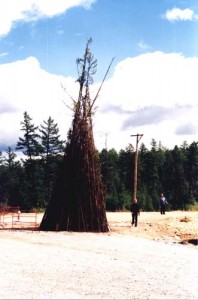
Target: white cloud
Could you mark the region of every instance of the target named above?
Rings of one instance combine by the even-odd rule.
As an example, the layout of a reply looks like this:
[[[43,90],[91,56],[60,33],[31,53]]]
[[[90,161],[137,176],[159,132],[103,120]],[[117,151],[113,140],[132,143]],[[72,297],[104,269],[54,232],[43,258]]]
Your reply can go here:
[[[8,55],[8,52],[2,52],[1,54],[0,52],[0,57],[4,57]]]
[[[177,104],[185,104],[189,102],[195,104],[197,103],[197,85],[198,63],[198,58],[194,57],[185,57],[178,53],[164,53],[159,51],[145,54],[143,54],[133,58],[127,58],[116,65],[113,76],[106,82],[102,92],[107,94],[106,101],[113,99],[113,105],[120,105],[121,103],[123,109],[136,110],[141,107],[145,107],[151,105],[162,105],[168,107]]]
[[[1,139],[0,143],[6,143],[10,145],[16,142],[21,135],[20,130],[20,122],[23,121],[23,114],[26,110],[32,118],[35,125],[39,125],[50,116],[57,122],[60,124],[60,129],[64,139],[66,139],[67,130],[70,126],[71,112],[64,104],[63,99],[69,106],[71,102],[61,86],[62,83],[69,90],[76,91],[76,84],[74,79],[70,78],[66,78],[48,73],[41,68],[37,59],[33,57],[30,57],[25,60],[7,64],[0,65],[0,80],[1,84],[0,99],[0,129]]]
[[[198,20],[198,15],[195,14],[194,11],[188,8],[181,10],[183,9],[178,8],[174,8],[170,10],[167,10],[163,17],[169,21],[189,21]]]
[[[178,53],[153,52],[126,59],[120,62],[114,67],[113,74],[105,83],[96,102],[97,110],[93,119],[95,142],[99,150],[105,147],[106,136],[108,132],[107,142],[108,148],[123,149],[130,143],[135,144],[135,140],[131,139],[131,134],[144,134],[142,141],[148,148],[153,137],[156,141],[161,141],[164,146],[171,148],[175,145],[180,145],[186,140],[189,144],[197,140],[198,126],[197,116],[198,112],[198,92],[197,88],[198,68],[198,57],[185,57]],[[50,116],[58,123],[62,139],[66,139],[67,133],[72,121],[72,112],[64,104],[62,100],[69,105],[73,102],[61,87],[61,82],[72,97],[77,98],[78,88],[74,78],[64,77],[49,73],[42,69],[37,59],[32,56],[24,60],[8,64],[0,65],[0,80],[1,84],[0,95],[0,143],[9,146],[15,144],[21,134],[20,129],[20,123],[23,119],[23,114],[26,110],[32,118],[35,125],[39,125]],[[99,83],[91,87],[91,95],[95,96]]]
[[[196,134],[196,133],[198,130],[198,126],[193,124],[190,122],[183,124],[177,128],[176,129],[175,133],[178,135],[189,135]]]
[[[124,120],[123,125],[123,129],[126,129],[132,127],[136,126],[141,126],[153,124],[157,125],[158,124],[165,120],[167,120],[171,119],[181,111],[182,113],[183,108],[184,107],[182,107],[178,109],[178,107],[170,107],[166,108],[161,106],[151,105],[152,106],[145,107],[131,113],[129,117]]]
[[[198,112],[198,105],[197,101],[198,97],[197,83],[198,71],[198,57],[185,57],[178,53],[172,53],[154,52],[152,53],[143,54],[133,58],[127,58],[116,65],[114,71],[113,75],[105,84],[98,100],[99,107],[96,125],[98,132],[109,132],[109,138],[114,136],[112,143],[115,148],[123,147],[124,140],[126,145],[130,142],[130,135],[135,134],[139,132],[144,134],[143,142],[148,146],[152,138],[162,142],[166,147],[172,147],[176,144],[180,145],[184,140],[191,141],[198,139],[195,131],[191,131],[191,135],[187,134],[183,131],[183,135],[176,130],[180,125],[190,122],[194,125],[197,134],[198,122],[197,118]],[[104,123],[98,122],[103,118]]]
[[[142,40],[138,43],[138,47],[143,51],[149,50],[151,47]]]
[[[80,6],[88,8],[97,0],[57,0],[53,1],[47,0],[19,0],[15,1],[11,0],[0,0],[0,36],[7,35],[13,27],[18,21],[22,21],[29,22],[33,20],[37,20],[41,18],[48,17],[46,18],[52,17],[65,12],[67,10],[73,7]]]

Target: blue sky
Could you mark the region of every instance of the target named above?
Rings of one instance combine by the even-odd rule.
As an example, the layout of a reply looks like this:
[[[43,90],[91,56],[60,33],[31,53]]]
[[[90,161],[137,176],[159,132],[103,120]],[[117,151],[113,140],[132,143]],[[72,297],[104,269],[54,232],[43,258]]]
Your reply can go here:
[[[20,123],[23,119],[23,113],[26,109],[36,125],[39,125],[50,116],[58,123],[64,139],[71,124],[72,115],[63,104],[63,100],[69,105],[70,100],[63,92],[60,82],[66,87],[70,94],[77,96],[77,88],[75,81],[77,74],[75,60],[82,55],[88,38],[93,37],[91,49],[98,62],[98,69],[92,89],[94,95],[113,56],[115,58],[113,64],[97,103],[98,109],[94,118],[94,126],[95,138],[97,148],[102,149],[108,135],[108,148],[124,149],[130,143],[134,143],[129,134],[144,133],[143,141],[149,149],[151,138],[161,142],[165,147],[172,148],[176,145],[181,145],[185,140],[189,143],[197,140],[198,124],[197,120],[198,104],[197,78],[198,74],[198,0],[54,0],[0,0],[0,81],[2,85],[0,92],[0,148],[7,146],[14,146],[20,135]]]
[[[92,48],[94,54],[98,60],[98,69],[106,68],[111,58],[115,56],[117,61],[119,61],[127,57],[132,57],[148,51],[180,52],[189,56],[198,55],[198,48],[196,44],[196,35],[198,23],[194,21],[185,21],[181,22],[167,21],[164,15],[169,10],[175,7],[179,7],[182,11],[187,8],[198,10],[198,3],[194,1],[152,0],[98,0],[93,2],[89,9],[85,9],[83,6],[73,7],[60,14],[50,18],[43,18],[30,22],[19,21],[15,23],[7,35],[1,39],[1,53],[8,54],[0,58],[2,63],[24,59],[31,55],[35,57],[39,60],[41,67],[50,72],[67,76],[70,75],[76,76],[75,59],[82,53],[87,39],[91,36],[94,41]],[[49,0],[48,3],[53,2]]]

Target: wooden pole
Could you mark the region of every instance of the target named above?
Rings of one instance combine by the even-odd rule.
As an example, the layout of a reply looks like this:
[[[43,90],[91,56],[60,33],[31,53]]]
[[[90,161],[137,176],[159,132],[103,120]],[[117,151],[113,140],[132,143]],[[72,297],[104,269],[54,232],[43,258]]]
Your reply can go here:
[[[134,189],[132,202],[136,199],[137,191],[137,176],[138,160],[138,144],[140,139],[142,138],[143,134],[137,134],[135,135],[130,135],[132,136],[136,136],[136,147],[135,158],[134,173]]]

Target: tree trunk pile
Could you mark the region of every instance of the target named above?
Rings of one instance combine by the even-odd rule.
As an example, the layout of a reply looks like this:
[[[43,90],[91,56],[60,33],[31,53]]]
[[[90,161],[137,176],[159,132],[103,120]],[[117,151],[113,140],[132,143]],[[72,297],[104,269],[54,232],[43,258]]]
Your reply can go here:
[[[100,171],[99,159],[97,151],[94,144],[92,121],[92,109],[96,98],[92,101],[90,100],[89,89],[89,85],[92,81],[92,76],[95,72],[96,67],[96,63],[89,49],[89,44],[92,40],[89,40],[86,47],[84,57],[77,60],[77,64],[79,72],[79,76],[78,81],[80,85],[78,101],[74,101],[74,115],[72,125],[69,131],[64,155],[58,178],[54,188],[53,193],[40,225],[40,230],[52,231],[105,232],[109,231],[106,215],[106,211],[105,192]]]

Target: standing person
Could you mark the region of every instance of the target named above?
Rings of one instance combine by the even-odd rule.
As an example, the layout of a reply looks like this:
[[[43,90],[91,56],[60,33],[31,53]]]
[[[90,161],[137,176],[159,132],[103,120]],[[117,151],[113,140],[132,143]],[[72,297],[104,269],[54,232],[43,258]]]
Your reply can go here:
[[[132,220],[132,227],[134,223],[135,225],[135,227],[137,227],[138,217],[139,214],[140,216],[139,204],[137,203],[137,199],[134,199],[133,203],[131,204]]]
[[[167,203],[166,198],[165,199],[163,192],[162,194],[161,192],[159,201],[160,209],[161,214],[165,214],[166,206]]]

